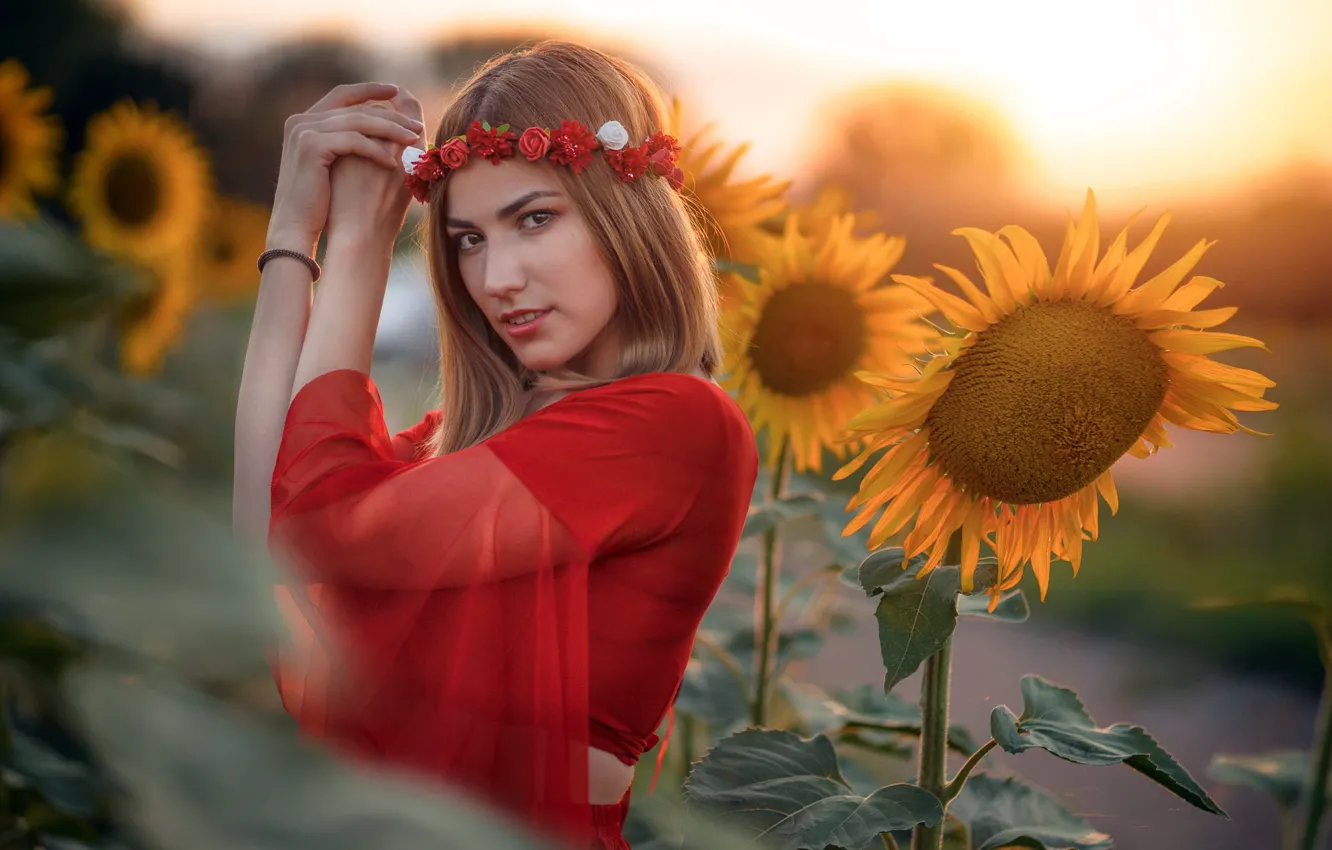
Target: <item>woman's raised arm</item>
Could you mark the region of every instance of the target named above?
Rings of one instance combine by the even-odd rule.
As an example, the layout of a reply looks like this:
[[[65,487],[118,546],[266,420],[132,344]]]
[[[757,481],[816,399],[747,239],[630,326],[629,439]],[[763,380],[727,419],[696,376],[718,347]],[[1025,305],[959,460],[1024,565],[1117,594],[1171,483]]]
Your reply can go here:
[[[312,280],[310,270],[296,258],[276,257],[263,270],[241,378],[234,434],[233,527],[243,538],[263,542],[268,533],[271,478],[310,317]],[[389,84],[369,83],[337,87],[309,110],[287,120],[279,177],[268,231],[267,248],[285,248],[311,257],[328,218],[330,198],[330,168],[339,157],[367,159],[389,168],[401,168],[391,145],[413,144],[423,129],[419,121],[398,111],[366,105],[395,97],[399,88]]]

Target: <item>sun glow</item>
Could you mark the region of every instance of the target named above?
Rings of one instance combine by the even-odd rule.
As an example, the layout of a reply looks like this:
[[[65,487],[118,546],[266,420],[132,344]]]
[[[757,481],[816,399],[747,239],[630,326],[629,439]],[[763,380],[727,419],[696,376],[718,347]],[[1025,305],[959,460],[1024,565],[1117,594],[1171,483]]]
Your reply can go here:
[[[276,9],[266,0],[242,0],[199,7],[181,0],[130,0],[149,31],[192,38],[250,40],[284,37],[340,24],[378,45],[403,50],[423,38],[439,39],[496,24],[539,22],[628,46],[676,78],[684,95],[730,139],[753,142],[749,168],[789,172],[813,138],[808,123],[823,100],[854,84],[894,78],[942,85],[989,100],[1008,117],[1036,169],[1032,188],[1062,197],[1093,184],[1110,196],[1232,179],[1291,157],[1332,162],[1332,55],[1319,46],[1332,41],[1332,5],[1323,0],[1282,0],[1262,5],[1246,0],[1119,0],[1110,4],[1056,0],[889,2],[862,5],[851,14],[775,14],[770,2],[675,0],[664,16],[657,5],[588,0],[558,8],[546,0],[493,0],[485,5],[421,4],[415,0],[292,0]]]

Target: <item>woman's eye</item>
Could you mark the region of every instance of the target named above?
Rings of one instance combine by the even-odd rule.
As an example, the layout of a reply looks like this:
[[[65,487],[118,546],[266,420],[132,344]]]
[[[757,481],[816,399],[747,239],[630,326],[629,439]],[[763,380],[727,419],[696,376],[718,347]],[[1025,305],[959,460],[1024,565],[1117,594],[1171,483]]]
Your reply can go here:
[[[528,229],[540,227],[546,224],[554,217],[554,213],[549,211],[533,211],[522,216],[521,221],[524,226]]]
[[[459,251],[467,251],[479,244],[479,235],[468,233],[456,237],[456,244]],[[468,241],[470,240],[478,240],[476,241]]]

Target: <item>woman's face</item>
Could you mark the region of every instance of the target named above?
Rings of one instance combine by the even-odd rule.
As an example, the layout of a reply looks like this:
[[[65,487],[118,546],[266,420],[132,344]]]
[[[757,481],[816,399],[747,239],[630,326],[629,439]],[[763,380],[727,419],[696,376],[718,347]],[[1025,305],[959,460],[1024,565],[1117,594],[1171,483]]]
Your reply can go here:
[[[614,278],[583,216],[549,164],[526,162],[513,157],[496,165],[477,159],[452,174],[447,195],[447,237],[453,242],[461,275],[469,295],[526,368],[547,372],[565,366],[593,377],[612,377],[618,364],[618,342],[609,323],[618,305]]]

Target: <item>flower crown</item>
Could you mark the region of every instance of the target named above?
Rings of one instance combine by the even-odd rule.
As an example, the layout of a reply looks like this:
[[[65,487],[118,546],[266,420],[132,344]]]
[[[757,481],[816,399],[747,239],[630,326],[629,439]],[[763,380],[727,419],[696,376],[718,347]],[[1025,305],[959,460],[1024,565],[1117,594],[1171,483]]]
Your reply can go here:
[[[594,150],[604,150],[606,160],[622,182],[632,182],[645,175],[664,176],[677,191],[683,184],[683,171],[676,165],[681,146],[675,138],[659,130],[638,146],[629,146],[629,133],[619,121],[608,121],[594,134],[582,122],[566,120],[556,129],[529,127],[517,136],[507,123],[493,128],[486,121],[472,121],[465,134],[451,138],[441,146],[428,146],[426,150],[408,146],[402,156],[408,187],[418,202],[426,203],[431,187],[448,172],[466,165],[472,156],[487,159],[497,166],[503,159],[519,153],[532,162],[544,159],[569,167],[578,175],[592,162]]]

